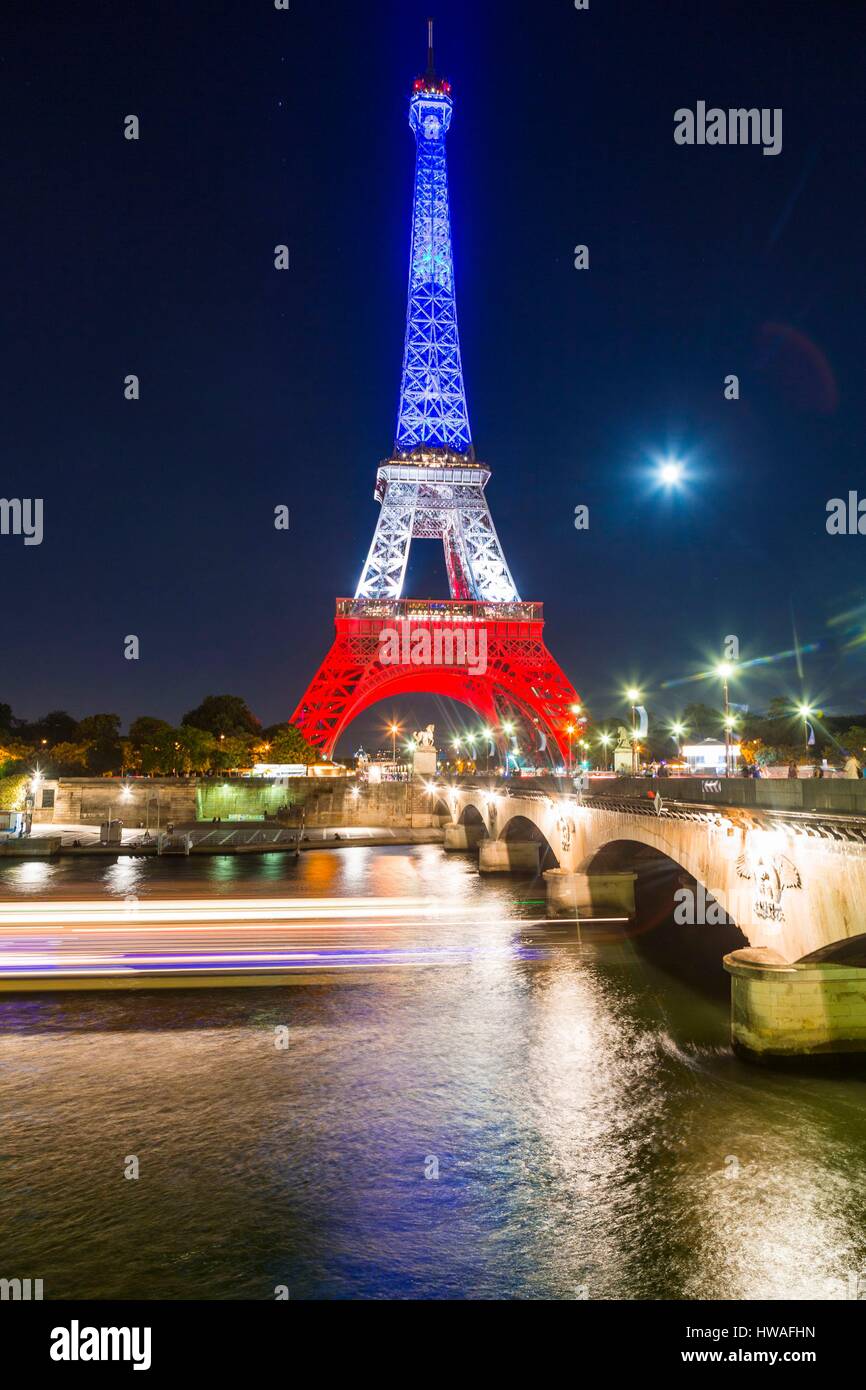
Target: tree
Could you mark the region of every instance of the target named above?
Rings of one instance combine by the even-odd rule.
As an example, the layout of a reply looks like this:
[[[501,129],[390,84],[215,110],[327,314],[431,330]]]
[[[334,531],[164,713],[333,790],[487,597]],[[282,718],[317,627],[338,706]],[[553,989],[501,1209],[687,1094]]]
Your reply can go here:
[[[120,734],[120,718],[117,714],[103,713],[89,716],[79,722],[78,729],[78,739],[89,744],[87,770],[97,775],[118,771],[121,763]]]
[[[23,809],[30,778],[26,773],[0,778],[0,811],[17,811]]]
[[[271,726],[266,732],[266,737],[264,741],[255,745],[252,751],[256,761],[283,764],[302,764],[306,766],[319,761],[320,753],[307,741],[296,727],[290,724]]]
[[[10,734],[13,728],[13,715],[11,705],[4,703],[0,703],[0,734]]]
[[[866,727],[856,724],[852,724],[845,730],[840,739],[841,746],[847,754],[853,753],[859,760],[863,760],[862,756],[866,749]]]
[[[185,773],[202,772],[213,766],[218,742],[211,733],[196,727],[184,724],[175,733],[175,748],[177,759],[175,766]]]
[[[140,716],[130,724],[128,737],[133,746],[139,748],[145,744],[152,744],[172,728],[167,721],[158,718],[147,716]]]
[[[0,775],[7,775],[21,771],[32,765],[35,759],[35,751],[32,746],[17,738],[4,735],[0,739]]]
[[[691,738],[702,739],[719,736],[724,724],[724,718],[722,712],[702,703],[699,702],[687,705],[683,713],[682,721]]]
[[[52,771],[58,775],[81,775],[87,770],[88,760],[92,745],[87,742],[60,742],[51,747],[48,752],[48,759]]]
[[[200,705],[183,716],[182,726],[194,727],[219,736],[260,734],[260,723],[251,712],[242,697],[230,695],[208,695]]]
[[[225,737],[215,740],[215,745],[213,765],[216,769],[225,770],[241,767],[249,767],[253,760],[253,750],[256,740],[248,734]]]
[[[53,710],[26,726],[28,735],[34,743],[52,745],[63,742],[75,741],[79,734],[79,724],[66,710]]]
[[[118,740],[120,735],[120,717],[115,714],[95,714],[82,719],[76,728],[80,738],[97,742],[109,742]]]

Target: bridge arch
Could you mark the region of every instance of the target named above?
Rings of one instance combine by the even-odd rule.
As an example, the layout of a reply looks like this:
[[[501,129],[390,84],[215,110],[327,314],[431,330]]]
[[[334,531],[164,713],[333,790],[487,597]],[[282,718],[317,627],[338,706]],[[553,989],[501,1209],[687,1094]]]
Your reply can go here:
[[[519,813],[508,818],[499,828],[497,838],[504,841],[527,841],[538,843],[540,847],[540,866],[542,870],[559,867],[559,859],[553,845],[536,821]]]

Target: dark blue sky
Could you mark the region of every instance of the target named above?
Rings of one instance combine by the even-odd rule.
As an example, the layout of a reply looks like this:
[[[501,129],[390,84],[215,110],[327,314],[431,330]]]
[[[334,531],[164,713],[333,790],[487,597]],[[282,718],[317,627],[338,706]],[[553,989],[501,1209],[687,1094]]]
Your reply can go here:
[[[242,693],[265,722],[288,717],[331,640],[334,596],[352,594],[375,526],[374,473],[393,441],[403,331],[414,149],[406,117],[409,82],[424,65],[426,0],[357,4],[294,0],[287,14],[260,3],[121,2],[63,6],[20,4],[1,57],[6,142],[2,495],[45,498],[45,541],[39,548],[0,536],[3,609],[1,698],[28,717],[52,707],[178,717],[210,690]],[[488,499],[522,597],[545,600],[548,643],[587,701],[601,713],[615,710],[623,684],[638,680],[654,706],[710,696],[711,686],[660,687],[704,667],[728,633],[739,636],[744,661],[792,647],[792,618],[802,643],[821,643],[800,680],[793,660],[751,669],[731,697],[757,706],[788,690],[845,710],[866,706],[863,649],[845,646],[863,627],[865,538],[826,535],[826,500],[865,486],[863,7],[854,3],[597,0],[582,14],[567,0],[524,5],[437,0],[437,62],[456,94],[449,153],[458,296],[469,407],[478,455],[494,469]],[[673,112],[696,104],[784,108],[784,151],[675,146]],[[690,486],[674,500],[647,485],[650,456],[672,448],[689,458]],[[406,593],[447,593],[441,547],[415,543]],[[347,738],[352,746],[392,712],[380,705]],[[126,373],[141,376],[142,400],[122,400]],[[275,243],[291,246],[291,271],[273,270]],[[575,272],[572,247],[590,245],[591,270]],[[123,637],[140,635],[141,661],[123,660]],[[292,508],[289,533],[272,529],[276,504]],[[121,138],[128,112],[141,118],[139,143]],[[723,400],[723,378],[739,373],[741,400]],[[576,504],[590,505],[590,532],[573,529]],[[443,717],[404,700],[404,720]]]

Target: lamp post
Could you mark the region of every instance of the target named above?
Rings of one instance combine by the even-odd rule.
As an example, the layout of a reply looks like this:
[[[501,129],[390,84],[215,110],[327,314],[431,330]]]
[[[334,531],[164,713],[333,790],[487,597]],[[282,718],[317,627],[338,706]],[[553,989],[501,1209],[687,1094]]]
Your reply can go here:
[[[485,726],[480,730],[480,737],[484,740],[485,748],[485,772],[489,774],[489,762],[490,740],[492,736],[492,732],[489,727]]]
[[[502,729],[506,736],[506,740],[513,740],[514,730],[514,724],[509,721],[503,722]],[[505,761],[504,774],[506,778],[510,775],[509,758],[514,754],[514,749],[509,750],[506,741]]]
[[[604,766],[604,770],[608,771],[608,748],[611,741],[611,735],[607,734],[601,734],[599,740],[603,747],[604,751],[603,756]]]
[[[802,705],[798,707],[798,712],[803,720],[804,728],[804,747],[806,759],[808,760],[809,740],[809,718],[816,713],[809,705]]]
[[[724,708],[725,765],[725,777],[730,777],[730,741],[731,723],[729,705],[729,689],[728,684],[733,668],[729,663],[720,663],[716,669],[716,673],[722,680],[723,686]]]
[[[632,755],[632,768],[633,776],[637,776],[639,771],[639,760],[637,726],[637,703],[641,697],[641,692],[635,688],[630,688],[626,693],[631,706]]]
[[[401,732],[400,728],[397,724],[392,722],[389,729],[392,739],[392,764],[396,764],[396,739],[399,732]]]
[[[681,723],[675,722],[670,727],[671,734],[676,748],[678,758],[682,758],[682,751],[681,740],[685,732],[685,727]]]

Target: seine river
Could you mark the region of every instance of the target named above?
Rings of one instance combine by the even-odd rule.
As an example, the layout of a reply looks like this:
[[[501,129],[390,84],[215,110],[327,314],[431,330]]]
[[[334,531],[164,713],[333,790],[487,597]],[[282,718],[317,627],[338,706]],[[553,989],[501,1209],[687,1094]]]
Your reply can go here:
[[[717,954],[643,923],[638,931],[545,925],[540,882],[480,878],[469,858],[427,847],[312,851],[301,858],[81,861],[3,866],[0,896],[278,895],[305,898],[407,897],[424,903],[413,925],[388,928],[417,949],[411,960],[331,982],[284,989],[0,997],[0,1276],[43,1278],[46,1298],[273,1299],[278,1288],[293,1298],[842,1299],[866,1285],[866,1085],[862,1079],[783,1075],[746,1066],[729,1052],[726,986]],[[130,1155],[138,1159],[138,1179],[123,1176]],[[417,960],[418,942],[429,945],[430,961]]]

